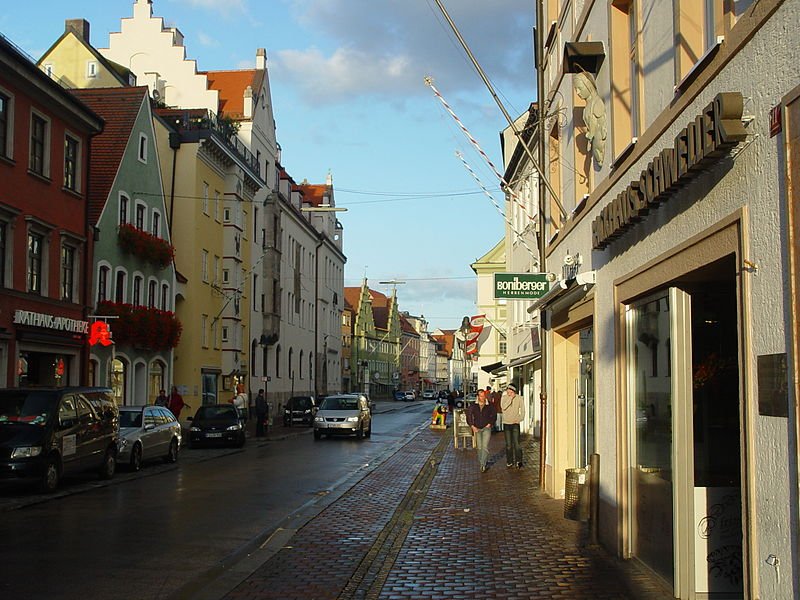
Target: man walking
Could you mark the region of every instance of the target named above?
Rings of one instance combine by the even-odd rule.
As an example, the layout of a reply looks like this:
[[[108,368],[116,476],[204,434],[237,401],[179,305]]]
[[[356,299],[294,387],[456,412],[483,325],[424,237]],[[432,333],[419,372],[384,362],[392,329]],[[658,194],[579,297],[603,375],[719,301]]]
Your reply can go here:
[[[263,389],[259,389],[255,400],[256,426],[256,437],[264,437],[264,425],[267,418],[267,404]]]
[[[506,393],[501,399],[501,405],[503,417],[503,428],[505,440],[507,467],[509,468],[515,465],[518,468],[522,468],[522,450],[520,444],[520,426],[523,416],[523,407],[521,397],[517,395],[517,387],[513,384],[508,384],[506,388]]]
[[[467,421],[471,428],[475,437],[479,465],[481,472],[486,472],[489,454],[488,445],[491,438],[491,430],[496,418],[496,412],[493,406],[488,403],[485,390],[480,390],[478,393],[477,402],[470,404],[467,409]]]

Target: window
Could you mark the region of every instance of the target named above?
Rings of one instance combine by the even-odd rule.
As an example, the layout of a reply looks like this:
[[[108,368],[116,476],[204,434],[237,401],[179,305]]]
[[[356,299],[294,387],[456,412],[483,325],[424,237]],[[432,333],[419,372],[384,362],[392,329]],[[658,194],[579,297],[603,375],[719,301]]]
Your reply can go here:
[[[0,221],[0,288],[5,287],[6,259],[7,257],[7,237],[8,225],[5,221]]]
[[[67,245],[63,245],[61,251],[61,285],[62,283],[61,299],[70,302],[74,300],[75,268],[75,248]]]
[[[209,215],[209,207],[208,203],[209,199],[209,185],[207,182],[203,182],[202,201],[202,210],[204,214]]]
[[[223,269],[222,272],[222,280],[223,284],[228,284],[229,282],[229,269]]]
[[[202,281],[207,282],[209,281],[209,277],[208,268],[209,268],[208,261],[208,250],[202,250],[201,257],[201,267]]]
[[[135,276],[133,284],[133,291],[132,304],[135,306],[140,306],[142,298],[142,288],[143,278],[140,276]]]
[[[228,223],[231,221],[231,212],[229,208],[224,208],[223,211],[223,222]]]
[[[78,140],[68,135],[65,138],[64,161],[64,188],[74,191],[78,191],[78,174],[79,144]]]
[[[44,71],[48,77],[54,77],[53,73],[54,67],[53,63],[48,63],[44,65]]]
[[[121,194],[119,200],[119,225],[126,224],[128,221],[128,214],[129,198]]]
[[[42,176],[47,176],[46,166],[46,150],[48,134],[48,122],[43,118],[36,114],[32,114],[31,121],[30,160],[29,167],[31,171]]]
[[[162,284],[161,291],[161,309],[166,311],[170,310],[169,295],[169,288],[168,284]]]
[[[107,296],[108,276],[110,271],[109,267],[105,266],[101,266],[98,273],[97,294],[97,301],[100,302],[107,300]]]
[[[152,234],[156,237],[160,237],[160,219],[161,215],[157,212],[153,212],[152,219]]]
[[[203,348],[208,348],[208,315],[203,314],[201,317],[201,343]]]
[[[10,137],[12,120],[10,115],[11,111],[11,100],[9,96],[0,91],[0,156],[6,157],[10,156]]]
[[[87,61],[87,78],[96,78],[98,73],[98,66],[96,61]]]
[[[253,285],[251,293],[253,300],[253,311],[258,311],[258,305],[257,301],[258,297],[257,291],[258,287],[257,288],[258,282],[258,275],[254,274],[253,277]]]
[[[213,259],[213,284],[218,286],[220,279],[219,281],[220,275],[220,260],[219,256],[215,255]]]
[[[139,136],[138,157],[139,161],[147,164],[148,152],[148,139],[146,135],[141,132]]]
[[[44,241],[43,236],[29,231],[28,238],[27,282],[27,291],[32,293],[41,294],[42,290],[43,245]]]
[[[507,352],[507,342],[505,341],[500,341],[499,344],[499,354],[501,354],[505,355]]]
[[[220,222],[220,195],[219,191],[215,190],[214,193],[214,217],[216,221]]]
[[[156,308],[157,286],[156,282],[151,280],[148,284],[148,308]]]
[[[137,229],[141,230],[145,230],[145,219],[146,207],[142,204],[137,203],[135,210],[136,211],[135,218],[135,225]]]
[[[222,342],[224,343],[228,342],[229,338],[229,329],[226,325],[221,328],[222,336]]]
[[[636,13],[636,0],[613,0],[610,10],[611,22],[611,50],[610,54],[612,79],[611,100],[614,157],[615,159],[629,147],[634,138],[639,135],[640,96],[639,87],[641,72],[639,62],[638,23]]]
[[[115,290],[114,301],[118,303],[123,303],[125,299],[126,273],[122,270],[118,270],[116,274],[115,283]]]
[[[281,375],[280,365],[281,355],[281,348],[279,344],[276,348],[275,367],[275,374],[278,379]]]

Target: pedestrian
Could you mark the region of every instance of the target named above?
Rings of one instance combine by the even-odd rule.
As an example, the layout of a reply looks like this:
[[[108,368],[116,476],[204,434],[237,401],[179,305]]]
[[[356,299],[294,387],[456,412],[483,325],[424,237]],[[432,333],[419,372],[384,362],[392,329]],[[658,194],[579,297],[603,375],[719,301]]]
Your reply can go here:
[[[478,393],[477,402],[470,404],[467,409],[467,421],[473,432],[475,439],[479,464],[481,472],[485,472],[488,468],[487,464],[489,455],[488,446],[491,436],[491,428],[496,419],[496,413],[492,405],[488,403],[485,390],[480,390]]]
[[[523,417],[523,406],[522,399],[517,393],[517,388],[513,383],[506,386],[506,392],[501,400],[501,404],[503,412],[503,422],[506,452],[507,466],[509,468],[515,465],[518,468],[522,468],[522,450],[520,444],[520,423]]]
[[[243,425],[246,424],[247,418],[247,399],[244,385],[240,383],[236,388],[236,396],[233,398],[232,402],[236,408],[240,419],[243,423]]]
[[[168,397],[167,397],[164,389],[160,389],[157,397],[154,403],[157,406],[168,407]]]
[[[447,401],[449,411],[451,412],[455,409],[456,405],[455,403],[455,399],[451,391],[446,391],[445,394]]]
[[[502,410],[500,401],[501,397],[501,392],[493,392],[491,386],[487,386],[486,389],[487,398],[494,408],[497,414],[496,420],[493,426],[493,432],[497,432],[502,431]]]
[[[179,420],[180,414],[184,407],[189,407],[189,405],[185,403],[181,395],[178,391],[177,387],[173,385],[171,389],[171,393],[169,397],[168,403],[168,407],[170,411],[174,414],[177,420]]]
[[[265,432],[264,426],[267,418],[268,407],[263,389],[259,389],[255,400],[256,424],[256,437],[263,437]]]

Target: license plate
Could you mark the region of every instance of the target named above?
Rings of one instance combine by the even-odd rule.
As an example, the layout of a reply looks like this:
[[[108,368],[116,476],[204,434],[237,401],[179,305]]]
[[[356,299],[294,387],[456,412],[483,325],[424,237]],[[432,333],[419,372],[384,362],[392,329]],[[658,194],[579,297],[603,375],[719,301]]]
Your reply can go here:
[[[208,433],[207,432],[206,437],[211,438],[221,438],[223,434],[221,433]]]

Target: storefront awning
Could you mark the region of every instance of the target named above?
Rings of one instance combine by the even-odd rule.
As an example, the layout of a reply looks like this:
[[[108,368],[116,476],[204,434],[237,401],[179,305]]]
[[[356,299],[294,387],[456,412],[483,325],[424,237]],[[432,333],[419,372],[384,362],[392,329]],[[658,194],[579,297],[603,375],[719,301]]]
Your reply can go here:
[[[501,360],[500,362],[497,362],[481,366],[481,370],[487,373],[499,373],[507,369]]]
[[[567,304],[586,294],[595,284],[596,279],[595,275],[595,271],[587,271],[578,274],[572,278],[558,280],[552,286],[549,291],[539,298],[533,301],[527,312],[532,313],[538,310],[554,310],[554,304],[557,302]]]
[[[519,367],[525,365],[534,361],[540,357],[541,353],[538,352],[518,357],[512,360],[507,364],[507,368],[512,368]]]

